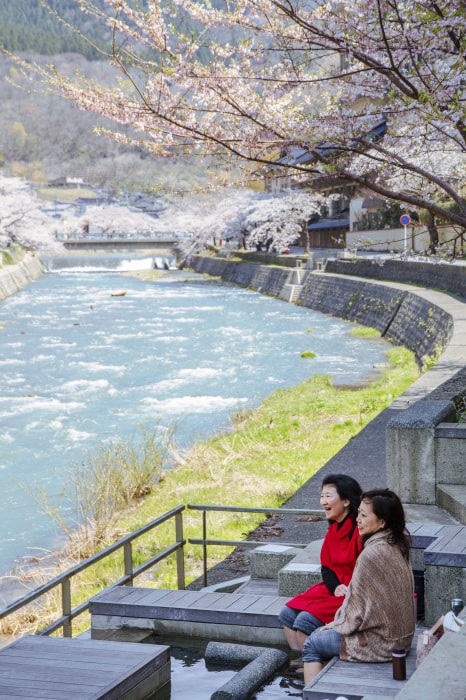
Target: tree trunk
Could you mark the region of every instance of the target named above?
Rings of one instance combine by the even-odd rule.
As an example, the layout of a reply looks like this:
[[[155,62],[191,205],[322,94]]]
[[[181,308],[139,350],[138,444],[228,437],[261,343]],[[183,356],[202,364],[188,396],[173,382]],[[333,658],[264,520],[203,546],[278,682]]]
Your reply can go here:
[[[439,236],[437,227],[435,222],[435,218],[432,212],[428,211],[427,214],[428,215],[427,226],[430,238],[429,249],[431,253],[435,253],[437,247],[439,242]]]
[[[309,254],[310,250],[310,245],[309,232],[307,227],[307,223],[303,225],[302,233],[302,237],[304,245],[304,254]]]

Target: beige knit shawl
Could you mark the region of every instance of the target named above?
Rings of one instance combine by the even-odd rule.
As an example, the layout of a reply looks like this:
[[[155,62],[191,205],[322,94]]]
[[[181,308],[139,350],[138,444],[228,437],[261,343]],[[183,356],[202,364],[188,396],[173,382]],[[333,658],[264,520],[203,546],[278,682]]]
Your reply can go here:
[[[411,566],[404,558],[397,546],[388,543],[388,531],[381,531],[374,534],[366,543],[359,557],[343,604],[336,614],[332,627],[343,636],[340,657],[345,660],[367,662],[391,661],[393,645],[402,645],[408,650],[411,644],[415,629],[413,598],[414,584]]]

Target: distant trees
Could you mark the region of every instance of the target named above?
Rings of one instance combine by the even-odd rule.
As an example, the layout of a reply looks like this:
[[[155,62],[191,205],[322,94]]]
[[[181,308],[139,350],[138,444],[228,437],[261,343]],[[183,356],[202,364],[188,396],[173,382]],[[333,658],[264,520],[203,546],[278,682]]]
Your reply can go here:
[[[193,234],[192,238],[181,239],[179,246],[186,257],[212,243],[228,242],[236,247],[268,249],[282,252],[302,236],[306,240],[307,232],[307,223],[312,214],[319,212],[323,201],[320,196],[302,192],[285,193],[279,196],[254,191],[246,188],[222,188],[215,193],[198,196],[193,195],[176,198],[170,202],[157,221],[157,229],[168,231],[181,230]]]
[[[41,0],[14,0],[14,2],[0,2],[0,47],[14,53],[33,51],[38,54],[53,56],[66,52],[74,52],[79,53],[91,60],[100,59],[100,53],[94,44],[101,47],[105,46],[105,35],[107,39],[107,45],[111,38],[111,32],[96,26],[80,9],[73,0],[50,0],[49,6],[52,11],[59,10],[63,18],[73,23],[76,27],[85,32],[93,40],[93,44],[75,33],[55,16],[45,8]]]
[[[55,241],[54,233],[57,223],[41,211],[41,203],[31,190],[30,185],[25,181],[19,178],[9,178],[0,176],[0,247],[6,247],[12,243],[18,243],[26,248],[35,249],[39,246],[43,252],[60,250],[61,246]]]

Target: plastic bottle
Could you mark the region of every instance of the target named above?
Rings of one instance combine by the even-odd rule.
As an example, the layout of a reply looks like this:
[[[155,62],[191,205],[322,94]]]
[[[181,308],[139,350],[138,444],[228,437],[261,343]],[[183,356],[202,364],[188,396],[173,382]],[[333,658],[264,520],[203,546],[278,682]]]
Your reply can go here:
[[[406,680],[406,649],[402,646],[395,646],[392,650],[393,680]]]

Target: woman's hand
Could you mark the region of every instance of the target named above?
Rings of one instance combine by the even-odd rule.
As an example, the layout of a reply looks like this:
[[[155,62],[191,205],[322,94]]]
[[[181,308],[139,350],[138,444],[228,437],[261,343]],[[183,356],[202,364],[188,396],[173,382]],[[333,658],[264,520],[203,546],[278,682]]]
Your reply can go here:
[[[346,585],[342,584],[341,584],[337,586],[334,592],[334,595],[337,596],[345,596],[348,588]]]
[[[326,630],[332,629],[332,625],[331,623],[327,625],[326,625],[316,628],[315,632],[328,631]]]

